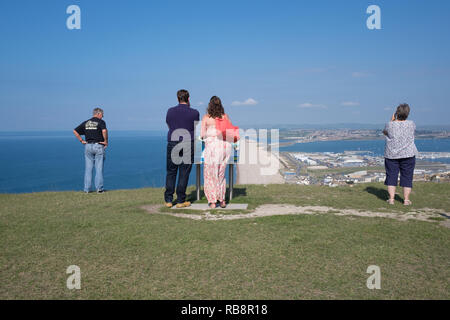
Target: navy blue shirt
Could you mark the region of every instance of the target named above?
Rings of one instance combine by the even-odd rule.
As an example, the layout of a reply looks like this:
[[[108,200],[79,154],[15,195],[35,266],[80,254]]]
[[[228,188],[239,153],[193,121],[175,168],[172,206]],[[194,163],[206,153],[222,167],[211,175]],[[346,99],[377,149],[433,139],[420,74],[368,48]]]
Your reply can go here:
[[[190,135],[190,140],[195,140],[195,121],[199,121],[199,112],[195,109],[186,104],[180,104],[174,107],[168,109],[166,118],[166,122],[169,128],[168,137],[168,141],[182,141],[184,138],[181,136],[177,138],[175,135],[173,140],[171,138],[173,132],[177,129],[184,129],[188,131]]]

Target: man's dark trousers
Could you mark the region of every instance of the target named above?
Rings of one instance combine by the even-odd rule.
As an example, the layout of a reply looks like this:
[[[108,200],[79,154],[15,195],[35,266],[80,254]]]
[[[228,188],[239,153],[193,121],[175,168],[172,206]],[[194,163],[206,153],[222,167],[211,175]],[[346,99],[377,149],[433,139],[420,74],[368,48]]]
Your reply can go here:
[[[189,177],[194,159],[194,141],[182,142],[173,141],[169,141],[167,147],[167,163],[166,188],[164,196],[165,198],[165,202],[173,202],[173,195],[175,191],[175,185],[178,171],[178,181],[176,190],[177,198],[177,203],[182,203],[186,201],[186,190],[188,183]],[[179,143],[187,144],[187,149],[190,145],[191,154],[190,163],[185,163],[175,164],[171,156],[172,150]],[[182,157],[183,155],[182,149],[178,156]]]

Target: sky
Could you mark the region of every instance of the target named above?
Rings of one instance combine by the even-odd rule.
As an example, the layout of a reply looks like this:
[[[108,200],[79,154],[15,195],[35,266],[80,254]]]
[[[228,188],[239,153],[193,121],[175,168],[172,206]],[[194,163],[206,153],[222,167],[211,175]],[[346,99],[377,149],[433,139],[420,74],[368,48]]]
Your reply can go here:
[[[57,0],[1,0],[0,5],[0,107],[1,131],[38,131],[71,130],[90,116],[93,108],[100,105],[105,111],[105,120],[110,130],[160,130],[166,128],[165,117],[168,108],[177,104],[176,91],[183,88],[190,91],[192,106],[204,114],[211,95],[218,95],[235,125],[248,126],[295,124],[360,123],[383,123],[389,120],[397,105],[406,101],[411,107],[411,118],[419,125],[448,125],[450,121],[450,18],[450,0],[394,0],[387,1],[341,0],[296,1],[232,0],[223,1]],[[368,30],[366,23],[370,15],[366,11],[369,5],[379,5],[381,12],[381,30]],[[65,10],[71,5],[78,5],[81,11],[81,29],[68,30],[66,23],[70,15]]]

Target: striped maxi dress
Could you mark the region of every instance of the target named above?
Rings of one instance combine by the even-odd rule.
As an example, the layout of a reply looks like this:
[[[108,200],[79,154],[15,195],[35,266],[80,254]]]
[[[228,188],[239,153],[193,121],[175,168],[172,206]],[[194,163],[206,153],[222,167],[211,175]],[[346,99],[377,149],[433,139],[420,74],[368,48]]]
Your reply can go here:
[[[227,163],[231,154],[232,148],[231,144],[228,142],[216,137],[208,137],[205,142],[204,159],[204,191],[208,201],[208,203],[214,203],[225,200],[226,184],[225,174]]]

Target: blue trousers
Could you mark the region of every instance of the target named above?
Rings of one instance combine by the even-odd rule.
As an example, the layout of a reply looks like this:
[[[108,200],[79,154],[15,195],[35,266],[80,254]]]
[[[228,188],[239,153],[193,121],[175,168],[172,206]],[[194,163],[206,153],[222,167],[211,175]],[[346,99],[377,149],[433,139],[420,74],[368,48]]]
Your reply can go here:
[[[194,160],[194,141],[183,142],[169,141],[167,146],[166,169],[167,170],[166,177],[165,193],[164,194],[165,202],[173,202],[173,195],[175,191],[175,184],[178,174],[178,182],[176,187],[177,203],[182,203],[186,201],[186,190],[190,174]],[[187,161],[182,161],[181,163],[172,157],[172,151],[175,147],[179,148],[184,145],[184,149],[181,148],[181,152],[176,152],[176,158],[185,158],[182,156],[187,156]],[[183,150],[188,150],[190,147],[190,155],[183,155]]]
[[[84,189],[85,192],[89,192],[91,188],[92,180],[92,173],[94,166],[96,171],[95,182],[95,187],[97,191],[102,191],[104,187],[103,184],[103,172],[105,156],[105,147],[100,144],[85,144],[85,166]]]
[[[391,159],[385,158],[385,162],[386,176],[385,185],[390,186],[397,186],[398,182],[398,175],[400,172],[400,186],[412,188],[413,183],[413,179],[415,164],[416,160],[414,156],[409,158],[395,159]]]

